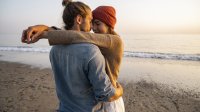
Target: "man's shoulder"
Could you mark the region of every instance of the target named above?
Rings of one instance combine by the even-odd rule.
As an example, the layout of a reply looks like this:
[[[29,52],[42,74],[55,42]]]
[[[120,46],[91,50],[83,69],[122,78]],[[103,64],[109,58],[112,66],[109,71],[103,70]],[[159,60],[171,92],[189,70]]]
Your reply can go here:
[[[97,48],[99,47],[93,44],[85,43],[81,43],[83,44],[74,44],[75,48],[76,49],[80,52],[78,53],[84,53],[86,55],[93,55],[97,53],[99,53],[97,54],[101,53],[99,48]]]
[[[95,45],[90,43],[81,43],[77,44],[71,44],[71,46],[83,47],[87,47],[91,49],[97,49],[99,48]]]
[[[52,50],[55,51],[60,51],[64,52],[68,54],[75,55],[83,55],[84,53],[84,56],[88,56],[97,54],[101,53],[99,49],[96,45],[87,43],[81,43],[79,44],[63,45],[56,45],[52,47]]]
[[[92,52],[97,51],[99,51],[99,49],[96,45],[88,43],[81,43],[77,44],[73,44],[66,46],[70,48],[68,49],[74,49],[82,51],[86,51],[90,52],[94,51]]]
[[[85,48],[92,49],[98,49],[98,47],[96,45],[88,43],[80,43],[78,44],[63,45],[55,45],[51,48],[62,49],[78,49],[76,48],[83,49],[87,49]]]

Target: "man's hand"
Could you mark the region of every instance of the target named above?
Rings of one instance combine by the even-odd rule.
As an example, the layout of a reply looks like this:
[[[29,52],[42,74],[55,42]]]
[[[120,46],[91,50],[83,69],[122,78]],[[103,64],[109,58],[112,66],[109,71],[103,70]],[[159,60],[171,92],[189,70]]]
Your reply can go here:
[[[45,25],[34,25],[36,26],[31,26],[27,28],[29,29],[24,30],[22,34],[21,41],[24,43],[28,43],[28,44],[37,42],[40,38],[41,39],[40,35],[42,35],[44,31],[48,31],[49,29],[49,27]]]

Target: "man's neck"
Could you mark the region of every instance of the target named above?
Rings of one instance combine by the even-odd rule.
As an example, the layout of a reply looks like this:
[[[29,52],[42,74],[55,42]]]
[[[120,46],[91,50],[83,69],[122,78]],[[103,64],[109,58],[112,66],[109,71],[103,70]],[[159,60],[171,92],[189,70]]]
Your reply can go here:
[[[76,25],[75,25],[70,29],[73,30],[80,31],[80,27]]]

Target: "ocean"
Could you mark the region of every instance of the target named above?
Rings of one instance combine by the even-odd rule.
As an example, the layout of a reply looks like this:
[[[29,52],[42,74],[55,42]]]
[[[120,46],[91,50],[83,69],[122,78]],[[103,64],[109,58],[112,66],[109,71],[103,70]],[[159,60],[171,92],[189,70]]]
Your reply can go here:
[[[147,58],[163,59],[174,60],[181,60],[196,61],[200,61],[200,35],[194,35],[190,34],[186,35],[181,34],[171,35],[173,34],[158,35],[152,34],[146,35],[142,34],[138,35],[122,35],[125,47],[124,57],[128,57]],[[24,52],[30,52],[45,53],[49,53],[49,52],[51,48],[48,44],[48,40],[41,40],[37,43],[33,44],[24,44],[20,42],[20,35],[0,35],[0,51]]]
[[[121,35],[124,42],[124,56],[121,67],[120,72],[120,79],[128,81],[138,81],[142,80],[151,81],[155,82],[169,85],[174,87],[183,88],[195,91],[200,92],[200,39],[200,34],[133,34],[131,35]],[[21,35],[0,35],[0,60],[7,61],[23,63],[31,65],[34,67],[45,68],[50,68],[49,56],[49,52],[52,47],[48,45],[48,41],[44,39],[40,40],[38,43],[32,44],[27,44],[21,43]]]

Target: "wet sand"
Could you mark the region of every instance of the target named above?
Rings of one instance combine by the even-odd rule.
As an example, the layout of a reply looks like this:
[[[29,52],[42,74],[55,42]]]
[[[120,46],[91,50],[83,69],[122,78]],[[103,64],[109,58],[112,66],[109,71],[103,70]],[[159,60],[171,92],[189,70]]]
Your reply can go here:
[[[57,97],[55,92],[55,88],[54,81],[51,69],[41,69],[34,67],[28,65],[10,62],[0,61],[0,112],[54,112],[58,107],[58,102]],[[123,84],[124,90],[124,94],[123,96],[125,104],[126,112],[200,112],[200,94],[189,91],[182,90],[176,91],[166,85],[158,83],[146,81],[146,80],[135,81],[131,81],[127,82],[124,80],[119,81]]]

